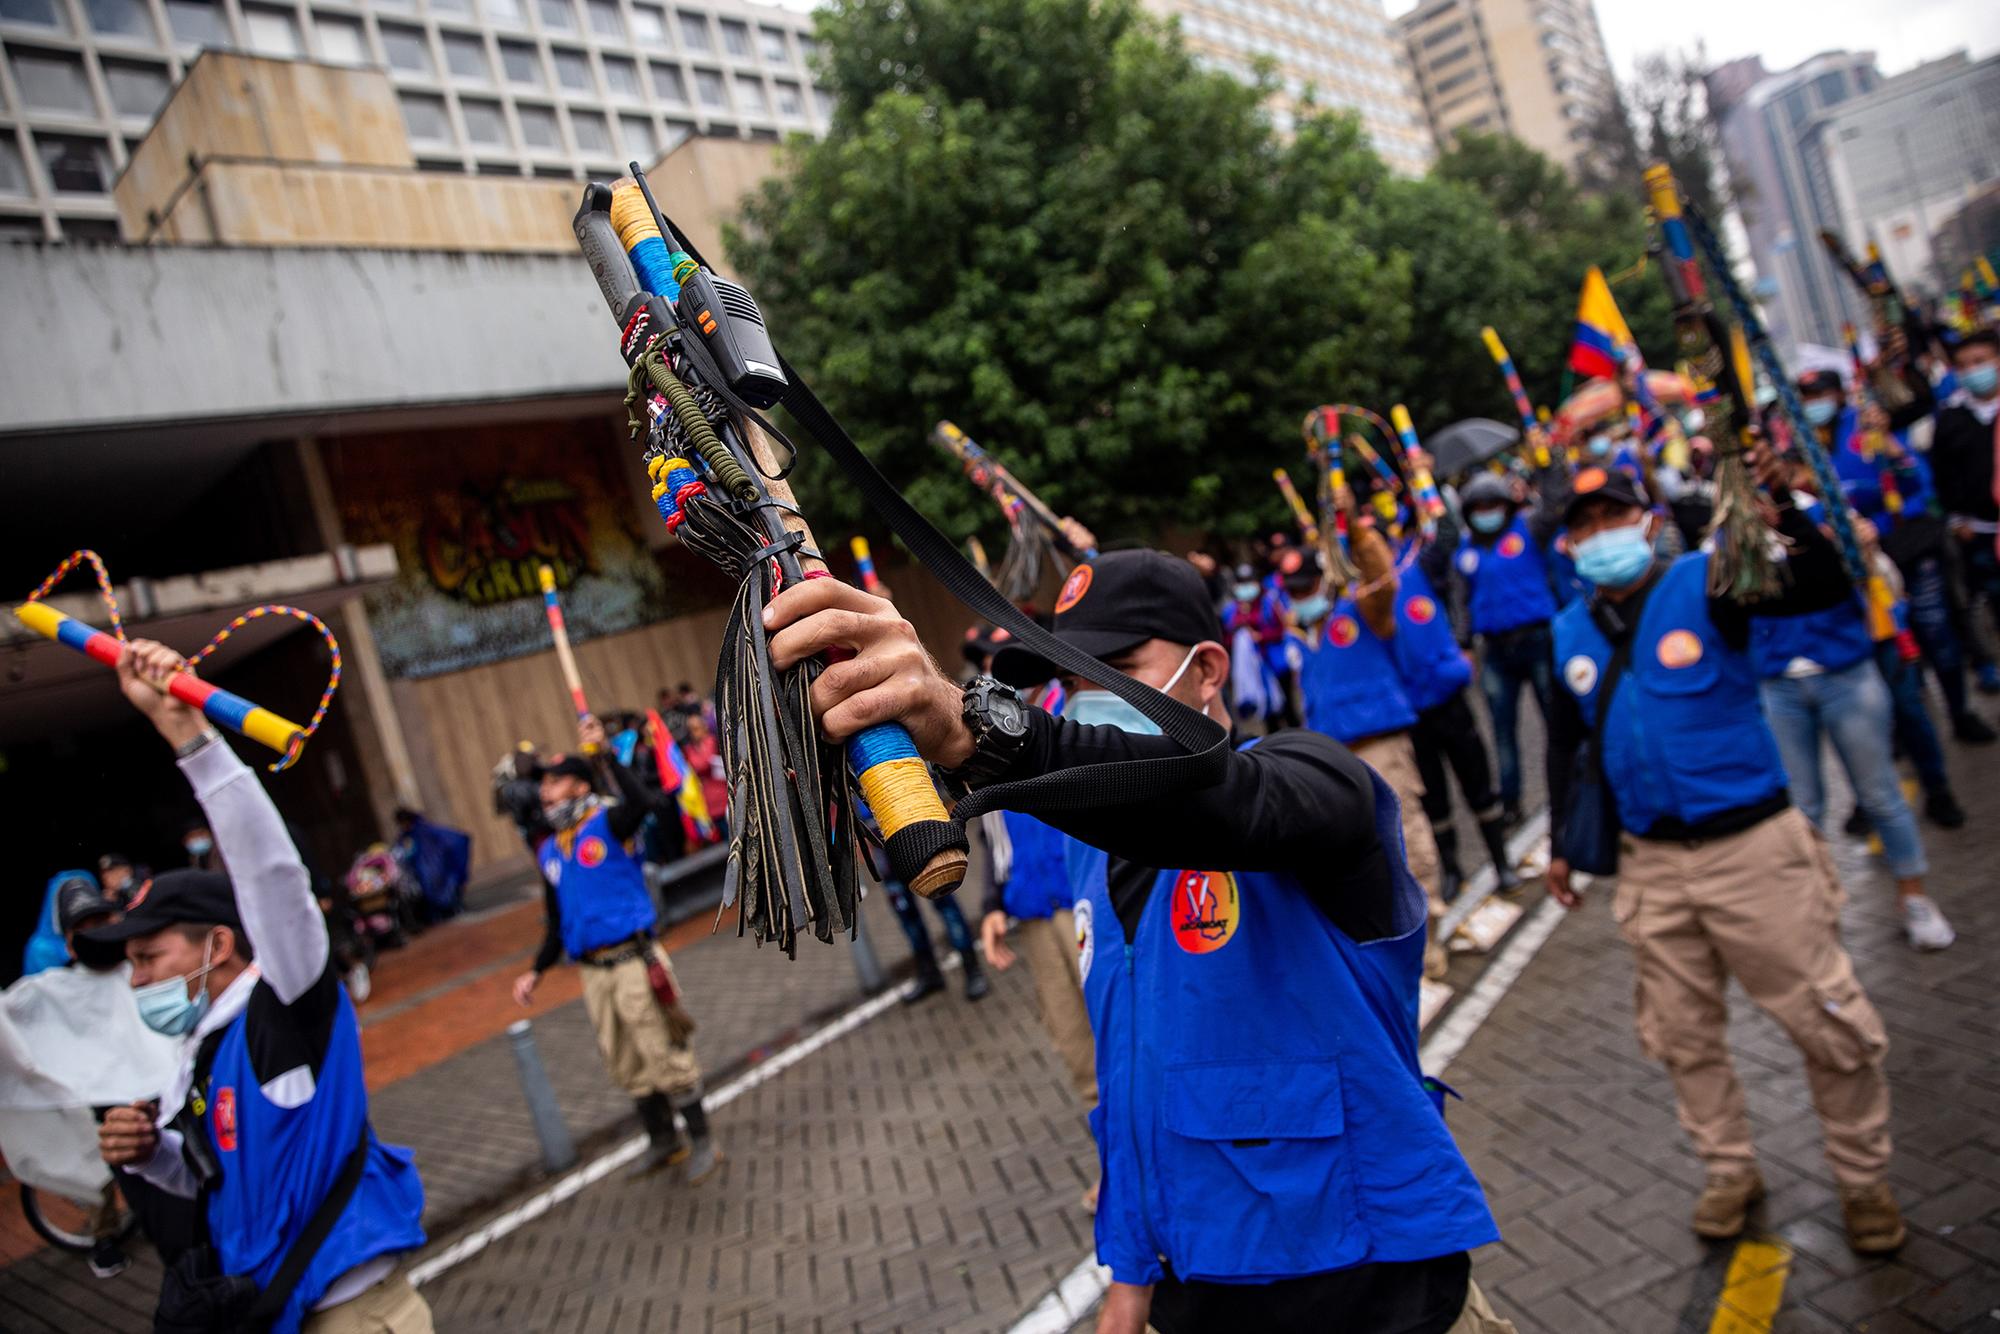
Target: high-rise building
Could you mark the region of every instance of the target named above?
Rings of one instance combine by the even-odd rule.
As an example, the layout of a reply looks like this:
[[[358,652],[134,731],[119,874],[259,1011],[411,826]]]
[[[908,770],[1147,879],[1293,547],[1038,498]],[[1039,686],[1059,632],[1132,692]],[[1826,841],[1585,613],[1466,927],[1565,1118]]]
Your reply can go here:
[[[1272,60],[1282,84],[1271,105],[1280,130],[1289,130],[1297,108],[1311,91],[1319,106],[1357,111],[1377,150],[1396,172],[1420,175],[1436,156],[1434,144],[1381,0],[1147,0],[1152,9],[1177,18],[1186,44],[1203,64],[1248,81],[1259,57]]]
[[[1589,149],[1592,122],[1613,106],[1615,89],[1609,57],[1590,0],[1427,0],[1395,21],[1406,47],[1432,131],[1441,146],[1464,130],[1512,135],[1572,170]]]
[[[1875,91],[1842,103],[1818,123],[1819,144],[1827,163],[1842,232],[1855,246],[1872,240],[1881,246],[1889,269],[1898,282],[1936,292],[1955,289],[1959,274],[1941,269],[1934,248],[1936,234],[1961,214],[1967,204],[2000,181],[2000,54],[1974,63],[1962,50],[1885,80]],[[1958,249],[1976,254],[1981,247],[1960,245]]]
[[[736,0],[92,0],[0,0],[0,237],[117,237],[111,186],[170,92],[203,47],[385,68],[393,81],[411,145],[425,169],[569,178],[610,171],[630,158],[651,160],[689,134],[775,138],[790,130],[820,130],[830,116],[830,98],[810,81],[811,16]]]
[[[1721,137],[1737,208],[1745,228],[1770,333],[1782,352],[1804,342],[1837,346],[1843,322],[1864,320],[1865,311],[1817,238],[1821,228],[1840,228],[1840,213],[1819,127],[1829,111],[1882,85],[1872,53],[1824,52],[1790,69],[1773,74],[1754,56],[1717,66],[1705,79],[1709,107]],[[1857,249],[1866,237],[1847,237]]]

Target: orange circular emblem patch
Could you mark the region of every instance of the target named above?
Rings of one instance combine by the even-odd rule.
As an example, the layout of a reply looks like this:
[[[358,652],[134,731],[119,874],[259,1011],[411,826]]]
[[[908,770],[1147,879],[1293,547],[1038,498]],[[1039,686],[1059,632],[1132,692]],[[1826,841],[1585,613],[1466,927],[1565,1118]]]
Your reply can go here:
[[[1496,549],[1501,557],[1510,559],[1520,556],[1525,548],[1525,543],[1521,535],[1516,532],[1508,532],[1498,543]]]
[[[1577,494],[1585,494],[1601,488],[1609,481],[1605,469],[1593,467],[1578,472],[1573,482],[1573,491]]]
[[[580,842],[577,852],[577,861],[586,868],[594,868],[602,864],[608,856],[608,848],[603,839],[596,836],[589,836]]]
[[[1188,870],[1181,873],[1174,882],[1170,916],[1176,941],[1185,952],[1198,955],[1213,952],[1223,947],[1232,938],[1241,918],[1236,879],[1229,872]]]
[[[1423,625],[1431,623],[1436,618],[1437,608],[1435,602],[1427,596],[1416,596],[1408,600],[1405,605],[1405,614],[1412,624]]]
[[[1700,639],[1693,632],[1683,629],[1671,631],[1660,639],[1656,652],[1659,662],[1669,669],[1685,668],[1699,662],[1704,653]]]
[[[1344,614],[1335,618],[1328,624],[1327,635],[1330,642],[1337,648],[1345,648],[1355,643],[1359,636],[1359,625],[1353,617]]]
[[[1087,563],[1076,567],[1067,578],[1061,588],[1053,610],[1058,616],[1074,607],[1090,588],[1094,576],[1092,567]]]

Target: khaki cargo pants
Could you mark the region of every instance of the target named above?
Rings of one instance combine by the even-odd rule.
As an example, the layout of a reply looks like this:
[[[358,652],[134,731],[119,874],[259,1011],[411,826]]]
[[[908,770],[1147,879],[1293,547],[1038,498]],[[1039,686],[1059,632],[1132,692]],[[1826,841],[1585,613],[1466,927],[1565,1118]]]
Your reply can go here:
[[[353,1298],[334,1307],[309,1314],[300,1326],[300,1334],[433,1334],[434,1326],[428,1305],[411,1284],[406,1271],[399,1267],[382,1281]]]
[[[1447,960],[1442,942],[1436,938],[1436,926],[1447,910],[1440,892],[1440,866],[1435,836],[1422,804],[1425,788],[1409,732],[1395,732],[1365,739],[1351,746],[1351,752],[1375,770],[1395,793],[1399,802],[1406,861],[1411,874],[1423,888],[1428,905],[1431,928],[1427,942],[1425,972],[1428,977],[1442,977]]]
[[[1072,912],[1062,909],[1046,919],[1020,919],[1016,932],[1017,952],[1026,959],[1034,981],[1040,1017],[1064,1064],[1074,1091],[1087,1110],[1098,1106],[1093,1036],[1083,996],[1078,943]]]
[[[703,1073],[692,1047],[686,1042],[674,1042],[665,1012],[651,986],[645,957],[636,957],[605,967],[580,962],[584,1003],[606,1067],[613,1080],[637,1099],[656,1092],[682,1096],[699,1091]],[[655,946],[655,955],[665,962],[665,952]]]
[[[1882,1066],[1888,1043],[1882,1021],[1860,985],[1838,935],[1838,914],[1844,895],[1822,841],[1799,810],[1789,809],[1741,833],[1699,843],[1623,839],[1613,913],[1637,960],[1636,1013],[1639,1041],[1648,1055],[1666,1066],[1675,1084],[1680,1121],[1711,1174],[1739,1174],[1755,1165],[1750,1124],[1727,1044],[1725,988],[1730,975],[1783,1027],[1804,1056],[1806,1076],[1834,1175],[1843,1186],[1881,1182],[1891,1154],[1889,1093]]]

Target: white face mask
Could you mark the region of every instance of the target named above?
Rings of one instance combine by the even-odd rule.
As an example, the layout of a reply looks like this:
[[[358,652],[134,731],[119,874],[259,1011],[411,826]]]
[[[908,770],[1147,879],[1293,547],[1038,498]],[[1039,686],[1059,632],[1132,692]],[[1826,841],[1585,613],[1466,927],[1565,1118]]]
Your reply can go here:
[[[1112,726],[1136,735],[1162,735],[1161,727],[1132,704],[1107,689],[1089,689],[1072,695],[1064,710],[1064,717],[1085,725]],[[1159,687],[1162,693],[1170,693],[1192,663],[1198,648],[1190,648],[1178,667],[1163,686]]]

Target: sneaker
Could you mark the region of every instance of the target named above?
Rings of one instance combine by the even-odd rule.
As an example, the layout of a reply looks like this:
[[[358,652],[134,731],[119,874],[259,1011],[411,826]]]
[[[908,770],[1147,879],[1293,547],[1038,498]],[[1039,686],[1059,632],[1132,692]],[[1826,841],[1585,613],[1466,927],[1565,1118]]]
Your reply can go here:
[[[688,1153],[682,1156],[686,1163],[685,1176],[687,1184],[695,1185],[712,1175],[720,1164],[722,1156],[709,1136],[701,1136],[694,1140]]]
[[[1949,789],[1941,789],[1928,795],[1925,801],[1925,814],[1935,824],[1944,829],[1957,829],[1965,825],[1967,817],[1965,812]]]
[[[1902,897],[1902,908],[1906,937],[1910,946],[1918,951],[1935,951],[1947,948],[1955,941],[1955,932],[1933,900],[1923,894]]]
[[[945,989],[945,983],[941,974],[933,968],[919,973],[915,980],[905,989],[900,998],[902,1005],[914,1005]]]
[[[1749,1208],[1765,1197],[1765,1184],[1753,1166],[1748,1171],[1724,1175],[1710,1175],[1696,1206],[1691,1226],[1697,1235],[1711,1240],[1724,1240],[1737,1237],[1745,1230]]]
[[[1953,721],[1953,733],[1957,740],[1968,745],[1986,745],[2000,740],[2000,734],[1979,717],[1969,711]]]
[[[1890,1187],[1885,1181],[1865,1186],[1841,1186],[1839,1194],[1850,1248],[1859,1254],[1874,1255],[1892,1252],[1902,1247],[1907,1235],[1907,1230]]]
[[[108,1279],[124,1271],[129,1266],[130,1260],[115,1240],[106,1239],[96,1242],[90,1254],[88,1263],[91,1272],[97,1279]]]
[[[1872,831],[1872,824],[1866,812],[1861,807],[1856,807],[1843,824],[1843,832],[1850,837],[1859,838],[1864,837]]]
[[[986,997],[990,991],[990,982],[983,969],[979,968],[975,962],[966,972],[964,990],[965,998],[969,1001],[976,1002]]]

